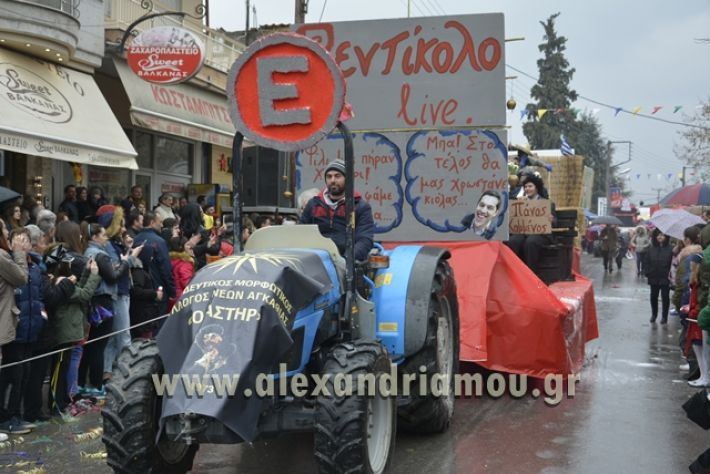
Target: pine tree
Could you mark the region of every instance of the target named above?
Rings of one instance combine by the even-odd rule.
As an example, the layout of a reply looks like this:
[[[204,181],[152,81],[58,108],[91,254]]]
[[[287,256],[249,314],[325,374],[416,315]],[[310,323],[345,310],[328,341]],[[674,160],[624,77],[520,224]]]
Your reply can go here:
[[[534,104],[527,104],[526,108],[528,116],[532,120],[524,124],[523,131],[532,149],[554,149],[560,147],[560,133],[569,134],[570,126],[575,120],[574,114],[570,109],[571,104],[577,99],[577,93],[570,88],[570,82],[575,72],[575,68],[570,68],[567,60],[564,55],[567,39],[563,36],[558,36],[555,30],[555,19],[560,15],[557,13],[550,16],[546,22],[540,22],[544,29],[544,42],[538,46],[539,51],[543,53],[543,57],[537,61],[539,76],[538,82],[531,88],[531,97],[538,101]],[[548,111],[539,119],[537,112],[540,108]]]
[[[540,22],[545,32],[542,43],[537,47],[544,56],[537,61],[539,76],[538,82],[531,88],[531,97],[538,102],[526,105],[528,121],[523,126],[523,131],[532,149],[559,149],[561,144],[560,135],[564,134],[576,153],[585,157],[584,164],[594,169],[594,180],[592,198],[592,207],[596,207],[597,199],[606,195],[606,167],[608,156],[606,141],[603,137],[601,126],[595,118],[588,114],[582,114],[578,119],[571,106],[578,98],[577,92],[569,87],[575,71],[565,57],[567,37],[559,36],[555,30],[555,21],[559,13],[551,15],[545,22]],[[610,182],[619,184],[623,189],[624,181],[611,176]],[[537,117],[540,109],[548,110],[542,117]]]

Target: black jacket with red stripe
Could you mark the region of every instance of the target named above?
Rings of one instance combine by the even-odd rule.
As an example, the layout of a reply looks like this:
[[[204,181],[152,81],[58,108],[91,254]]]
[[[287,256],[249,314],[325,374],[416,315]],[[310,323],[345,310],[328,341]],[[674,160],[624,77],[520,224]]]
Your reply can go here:
[[[317,195],[308,202],[300,218],[300,223],[307,224],[317,224],[322,235],[333,240],[342,256],[345,252],[346,236],[345,199],[341,199],[334,210],[325,202],[324,191]],[[366,259],[369,252],[373,246],[374,228],[374,222],[370,205],[356,191],[355,196],[355,240],[354,249],[355,259],[361,261]]]

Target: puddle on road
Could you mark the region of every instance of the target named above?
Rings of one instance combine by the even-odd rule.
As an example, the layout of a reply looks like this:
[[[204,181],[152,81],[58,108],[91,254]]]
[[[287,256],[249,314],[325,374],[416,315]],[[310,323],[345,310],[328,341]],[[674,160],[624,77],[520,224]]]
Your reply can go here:
[[[621,297],[601,295],[595,295],[595,301],[598,302],[610,302],[633,301],[637,301],[637,298],[629,297]]]

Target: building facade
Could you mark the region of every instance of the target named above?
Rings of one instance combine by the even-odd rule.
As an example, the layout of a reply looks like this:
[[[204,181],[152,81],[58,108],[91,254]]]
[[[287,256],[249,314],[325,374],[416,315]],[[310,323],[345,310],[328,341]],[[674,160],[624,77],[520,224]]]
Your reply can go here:
[[[220,32],[205,28],[199,14],[200,0],[157,1],[149,5],[136,0],[4,0],[0,15],[0,92],[3,109],[11,112],[0,117],[0,184],[32,197],[39,197],[47,208],[55,208],[62,199],[64,187],[69,184],[100,188],[108,199],[125,197],[134,183],[142,186],[149,205],[156,205],[159,194],[165,192],[184,196],[190,183],[213,183],[231,186],[231,172],[225,164],[231,160],[231,144],[235,131],[229,117],[225,89],[228,70],[244,46]],[[135,25],[135,33],[156,26],[173,26],[190,29],[205,45],[206,61],[200,72],[186,83],[174,85],[151,84],[140,79],[129,69],[119,43],[131,24],[143,15],[157,12],[189,12],[184,16],[163,16]]]

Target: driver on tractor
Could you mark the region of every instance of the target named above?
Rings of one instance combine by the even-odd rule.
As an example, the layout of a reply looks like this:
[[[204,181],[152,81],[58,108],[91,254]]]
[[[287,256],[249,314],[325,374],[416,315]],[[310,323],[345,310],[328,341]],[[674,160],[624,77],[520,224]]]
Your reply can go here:
[[[323,236],[331,239],[336,245],[341,255],[344,255],[346,244],[345,191],[345,181],[346,177],[345,164],[344,160],[333,160],[325,170],[326,187],[316,196],[307,203],[301,215],[299,222],[303,224],[317,224],[320,232]],[[356,261],[365,261],[373,246],[374,224],[371,207],[356,190],[354,197],[355,203],[355,224],[354,253]]]

